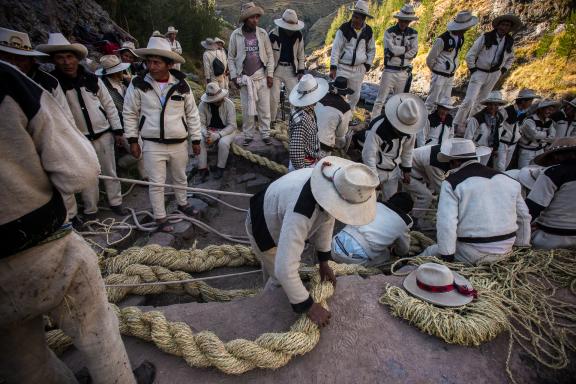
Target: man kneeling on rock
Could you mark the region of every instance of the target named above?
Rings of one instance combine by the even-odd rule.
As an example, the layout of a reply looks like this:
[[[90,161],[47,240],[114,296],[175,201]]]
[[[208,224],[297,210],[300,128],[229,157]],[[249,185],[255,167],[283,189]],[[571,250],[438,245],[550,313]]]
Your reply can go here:
[[[253,251],[262,263],[264,271],[270,278],[269,284],[278,284],[282,286],[294,310],[299,313],[307,313],[308,317],[319,326],[327,325],[331,316],[329,312],[313,300],[300,278],[299,267],[306,240],[315,247],[319,263],[319,271],[322,280],[337,283],[334,274],[328,263],[330,256],[332,235],[335,219],[350,225],[365,225],[374,220],[376,213],[376,194],[375,189],[379,184],[378,175],[367,166],[334,156],[329,156],[319,161],[315,168],[306,168],[293,171],[272,183],[267,188],[251,198],[249,211],[246,221],[246,227]]]

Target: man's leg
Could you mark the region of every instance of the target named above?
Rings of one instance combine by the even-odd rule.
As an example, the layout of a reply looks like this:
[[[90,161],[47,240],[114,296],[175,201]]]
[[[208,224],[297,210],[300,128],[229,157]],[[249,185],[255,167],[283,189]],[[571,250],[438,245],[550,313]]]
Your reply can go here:
[[[497,155],[493,162],[493,168],[499,171],[505,171],[506,169],[508,149],[508,145],[503,143],[500,143],[497,150]]]
[[[576,248],[576,236],[560,236],[547,233],[537,229],[532,234],[531,243],[533,248],[540,249],[572,248]]]
[[[475,102],[471,110],[470,115],[473,115],[479,112],[484,107],[480,102],[488,97],[489,93],[491,92],[496,84],[500,78],[501,73],[499,71],[497,72],[489,73],[487,74],[478,94]]]
[[[403,93],[408,79],[408,72],[404,71],[397,72],[394,78],[394,80],[392,90],[392,94],[394,94]]]
[[[258,117],[260,133],[263,139],[270,137],[270,88],[268,88],[267,83],[266,76],[265,78],[255,81],[255,87],[258,94],[258,101],[256,106],[257,108]]]
[[[149,181],[153,183],[159,183],[164,184],[166,180],[166,169],[168,157],[165,153],[149,151],[144,150],[143,156],[145,167],[149,176]],[[154,186],[149,186],[149,196],[155,220],[156,219],[164,219],[166,216],[164,193],[164,187]],[[147,143],[144,148],[146,148]]]
[[[116,173],[116,169],[114,141],[114,137],[112,133],[106,133],[97,140],[93,142],[100,163],[102,175],[113,177],[117,177]],[[121,182],[117,181],[105,180],[104,183],[108,200],[110,206],[118,206],[122,204]]]
[[[451,80],[451,78],[447,78],[433,73],[431,76],[431,80],[430,85],[429,94],[425,102],[425,105],[429,114],[433,112],[436,108],[436,104],[441,98],[445,96],[446,92],[446,86],[448,82],[445,80]],[[450,93],[451,91],[451,85],[450,87]]]
[[[187,187],[186,167],[189,159],[188,152],[187,142],[173,145],[175,147],[169,158],[168,165],[174,185],[185,187]],[[188,204],[187,195],[187,191],[184,189],[173,189],[178,206],[185,206]]]
[[[433,193],[429,190],[424,182],[413,175],[412,175],[411,179],[410,184],[407,185],[403,184],[403,188],[405,188],[411,195],[414,201],[414,208],[426,209],[430,207],[433,197]],[[425,212],[418,210],[413,212],[413,217],[418,218],[425,216]]]
[[[98,209],[99,195],[99,179],[95,178],[91,186],[81,191],[81,194],[84,207],[83,208],[83,214],[93,214],[97,213]],[[98,156],[98,151],[96,150],[96,146],[94,146],[94,141],[92,143]]]
[[[281,86],[283,78],[281,71],[282,66],[278,66],[275,71],[273,79],[273,85],[270,91],[270,107],[271,121],[276,123],[280,99]]]
[[[512,145],[507,145],[506,159],[504,167],[504,170],[506,170],[509,166],[513,158],[517,143]]]
[[[203,136],[200,143],[200,147],[201,149],[200,154],[198,157],[198,169],[207,169],[208,165],[207,160],[207,146],[205,140],[206,140]]]
[[[218,153],[217,168],[225,168],[229,154],[231,143],[233,142],[237,132],[231,134],[223,137],[219,140],[218,145]]]
[[[240,95],[242,111],[242,118],[243,120],[242,127],[244,138],[248,140],[252,140],[254,135],[255,125],[255,117],[248,114],[248,91],[246,86],[240,86]]]
[[[381,113],[384,104],[388,96],[392,91],[395,84],[397,72],[389,72],[383,71],[381,77],[379,88],[378,95],[376,99],[372,110],[371,119],[373,120],[378,117]]]
[[[455,134],[458,135],[463,136],[465,128],[466,121],[470,115],[470,113],[477,100],[478,96],[483,84],[487,77],[487,73],[476,71],[471,75],[466,94],[464,99],[459,107],[454,120]]]
[[[537,151],[524,149],[520,148],[519,150],[518,167],[520,169],[529,165],[533,159],[541,153],[543,152],[543,150],[539,150]]]

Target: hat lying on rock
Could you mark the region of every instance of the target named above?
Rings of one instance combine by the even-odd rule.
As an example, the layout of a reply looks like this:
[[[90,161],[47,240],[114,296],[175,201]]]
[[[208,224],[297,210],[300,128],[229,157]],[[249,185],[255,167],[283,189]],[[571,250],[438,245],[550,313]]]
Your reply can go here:
[[[439,162],[447,162],[453,159],[472,159],[485,156],[492,152],[491,148],[483,146],[476,147],[475,143],[472,140],[459,138],[451,138],[453,139],[444,140],[441,145],[440,152],[436,155]]]
[[[536,99],[541,97],[535,93],[532,89],[524,88],[519,91],[515,99],[517,100],[520,99]]]
[[[287,30],[296,31],[302,30],[304,27],[304,22],[298,19],[297,12],[291,9],[286,9],[280,19],[274,19],[274,23],[279,27]]]
[[[239,18],[239,22],[243,22],[247,19],[251,17],[256,15],[260,15],[260,16],[264,15],[264,10],[253,2],[249,2],[242,5]]]
[[[290,105],[291,104],[296,107],[302,107],[314,104],[324,97],[328,93],[329,87],[328,82],[322,78],[317,78],[309,74],[305,74],[291,92],[289,96]]]
[[[478,24],[478,19],[475,15],[474,17],[471,12],[467,10],[458,12],[454,19],[447,24],[447,31],[461,31],[469,29]]]
[[[216,102],[225,98],[228,94],[228,90],[221,88],[217,82],[212,82],[207,85],[205,93],[201,97],[201,101],[208,103]]]
[[[389,122],[399,131],[406,134],[417,134],[424,126],[428,117],[428,114],[424,103],[420,97],[409,93],[400,93],[392,96],[387,102],[385,106],[385,115]]]
[[[403,284],[404,288],[412,295],[432,304],[445,307],[456,307],[465,305],[469,303],[477,296],[477,292],[473,288],[469,280],[468,280],[458,273],[451,270],[444,265],[435,263],[426,263],[421,265],[404,279]]]
[[[510,21],[512,24],[511,33],[518,31],[522,26],[522,23],[519,17],[513,14],[509,13],[508,14],[502,15],[495,18],[492,22],[492,24],[493,28],[497,28],[498,25],[503,21]]]
[[[105,55],[100,58],[100,63],[101,67],[95,71],[95,74],[99,76],[104,76],[124,71],[130,67],[130,63],[123,63],[118,56],[114,55]]]
[[[503,99],[502,95],[500,91],[494,91],[490,92],[486,99],[482,100],[481,104],[485,105],[490,104],[507,105],[507,101]]]
[[[365,16],[369,18],[373,18],[373,17],[369,12],[369,2],[360,0],[356,2],[354,6],[348,9],[354,13],[357,13]]]
[[[345,224],[354,225],[365,225],[373,221],[376,215],[376,188],[379,184],[378,175],[366,165],[349,160],[334,156],[329,156],[320,160],[314,168],[311,178],[311,189],[314,197],[320,206],[337,220]]]
[[[409,4],[405,4],[398,13],[394,14],[393,17],[402,20],[415,21],[419,19],[416,15],[413,6]]]
[[[47,54],[33,49],[29,37],[27,33],[12,30],[0,27],[0,51],[1,51],[21,56],[42,57],[48,56]]]
[[[77,43],[71,43],[65,38],[63,34],[59,33],[50,33],[47,44],[41,44],[36,47],[37,50],[48,54],[52,54],[60,52],[72,52],[76,54],[80,60],[86,58],[88,54],[88,49],[84,45]]]
[[[444,108],[450,110],[457,108],[456,104],[455,106],[454,103],[451,97],[444,97],[440,99],[440,100],[436,102],[436,105]]]
[[[123,51],[128,51],[134,55],[135,56],[137,56],[135,52],[135,46],[134,42],[130,41],[125,41],[124,43],[123,41],[121,48],[120,48],[114,52],[119,53]]]
[[[553,155],[563,153],[576,152],[576,137],[561,137],[554,140],[547,150],[543,153],[534,158],[533,162],[538,165],[546,167],[558,164]]]
[[[336,90],[338,94],[343,95],[347,95],[352,94],[355,92],[350,88],[348,86],[348,79],[342,76],[337,76],[334,80],[329,83],[329,86],[331,90]]]
[[[177,53],[172,51],[170,44],[165,38],[152,36],[149,40],[147,47],[145,48],[136,49],[136,53],[141,57],[150,56],[158,56],[167,58],[172,60],[178,63],[184,63],[185,59]]]

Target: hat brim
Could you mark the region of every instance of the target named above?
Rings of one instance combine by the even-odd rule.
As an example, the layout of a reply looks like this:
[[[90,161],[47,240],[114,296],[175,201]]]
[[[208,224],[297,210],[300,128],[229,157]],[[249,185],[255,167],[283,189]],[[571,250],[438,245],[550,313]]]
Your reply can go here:
[[[260,7],[258,6],[257,6],[250,8],[245,14],[241,14],[239,18],[239,22],[244,22],[246,19],[256,15],[260,15],[261,16],[265,14],[264,10]]]
[[[178,34],[178,30],[173,30],[175,31],[168,31],[164,34],[167,35],[172,33],[177,34]]]
[[[490,147],[482,146],[478,146],[474,155],[458,155],[450,156],[445,154],[441,152],[438,153],[437,156],[438,161],[443,162],[448,162],[454,159],[477,159],[488,155],[492,153],[492,149]]]
[[[513,23],[511,30],[512,33],[517,31],[522,27],[522,23],[519,17],[518,17],[514,15],[503,15],[495,18],[492,22],[492,24],[493,28],[497,28],[498,24],[503,21],[509,21]]]
[[[354,8],[355,7],[349,7],[348,10],[354,13],[357,13],[365,16],[369,18],[374,18],[374,16],[362,10]]]
[[[13,48],[12,47],[0,46],[0,51],[20,56],[39,57],[45,57],[49,56],[48,54],[35,50],[25,50]]]
[[[424,103],[421,98],[415,95],[407,93],[401,93],[392,96],[386,103],[385,108],[385,115],[389,122],[399,131],[406,134],[417,134],[424,126],[428,117],[427,110]],[[405,101],[411,99],[415,101],[418,107],[418,119],[414,124],[408,125],[401,122],[396,114],[397,108],[403,100]]]
[[[420,20],[419,19],[419,17],[415,16],[410,16],[400,13],[396,13],[393,17],[399,20],[414,21]]]
[[[368,224],[374,220],[376,216],[376,200],[377,194],[375,189],[369,199],[363,203],[353,204],[343,199],[335,188],[333,182],[325,177],[322,173],[322,168],[321,163],[327,161],[331,163],[331,167],[340,168],[354,163],[353,161],[334,156],[329,156],[322,159],[315,167],[312,173],[311,180],[311,187],[312,193],[319,205],[338,221],[348,225],[364,225]]]
[[[113,51],[116,53],[121,53],[123,51],[128,51],[134,55],[134,56],[139,57],[136,53],[135,50],[134,50],[130,48],[120,48],[120,49]]]
[[[459,107],[457,106],[459,105],[455,105],[443,104],[439,102],[438,102],[435,104],[439,107],[442,107],[449,110],[453,110]]]
[[[560,103],[556,102],[546,102],[544,103],[540,103],[536,106],[535,111],[539,110],[540,109],[551,107],[556,107],[560,106]]]
[[[205,41],[201,41],[200,45],[204,48],[209,50],[213,50],[217,48],[214,44],[216,43],[211,44],[207,44]]]
[[[546,167],[558,164],[560,163],[554,159],[552,155],[571,152],[576,152],[576,146],[571,146],[569,147],[565,147],[552,149],[541,154],[537,156],[533,159],[533,163],[540,166]]]
[[[130,66],[132,64],[128,63],[121,63],[117,65],[108,69],[106,69],[106,73],[103,73],[104,68],[98,68],[94,73],[98,76],[105,76],[127,70]]]
[[[325,79],[321,78],[316,78],[318,84],[318,88],[314,91],[301,97],[300,96],[297,90],[297,86],[293,88],[289,96],[289,100],[291,105],[297,107],[302,107],[314,104],[321,100],[328,92],[329,88],[329,84]]]
[[[137,55],[141,57],[152,56],[158,56],[167,58],[173,60],[174,62],[182,64],[185,63],[185,59],[178,54],[172,51],[168,51],[163,49],[151,48],[141,48],[136,50]]]
[[[458,307],[463,306],[469,303],[473,300],[473,297],[460,294],[456,289],[448,292],[442,292],[444,293],[426,291],[418,287],[416,277],[417,270],[414,270],[404,279],[403,284],[404,288],[412,295],[427,302],[438,306],[447,307]],[[470,285],[469,281],[459,274],[453,271],[450,271],[453,273],[454,277],[460,280],[465,281]]]
[[[299,31],[303,29],[304,27],[304,22],[300,20],[298,20],[297,24],[291,24],[286,22],[282,19],[275,19],[274,22],[278,27],[288,30],[295,31]]]
[[[460,31],[469,29],[477,25],[479,20],[476,16],[472,16],[472,17],[468,22],[464,23],[459,23],[454,20],[450,21],[447,25],[447,30],[450,31]]]
[[[482,101],[479,103],[483,105],[492,104],[504,105],[508,104],[508,102],[504,100],[491,99],[487,99]]]
[[[60,52],[72,52],[77,53],[80,59],[86,58],[88,54],[88,49],[84,45],[77,43],[73,43],[68,45],[60,45],[40,44],[35,48],[39,51],[48,54],[52,54]]]
[[[349,95],[355,93],[353,92],[355,91],[350,88],[338,88],[334,86],[334,82],[330,82],[329,85],[329,90],[333,90],[332,89],[336,90],[339,95]]]
[[[229,91],[225,89],[221,88],[222,93],[221,91],[218,95],[214,96],[209,96],[205,93],[200,97],[201,101],[205,102],[206,103],[211,103],[216,102],[222,100],[228,95]]]

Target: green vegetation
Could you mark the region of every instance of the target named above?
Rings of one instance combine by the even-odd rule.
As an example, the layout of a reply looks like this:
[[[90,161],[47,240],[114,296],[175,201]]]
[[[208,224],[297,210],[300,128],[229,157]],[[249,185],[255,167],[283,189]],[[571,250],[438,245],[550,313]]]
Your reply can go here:
[[[567,60],[576,54],[576,11],[572,11],[569,16],[565,23],[565,31],[563,35],[559,37],[556,53],[560,56],[567,59]]]

